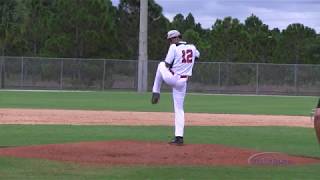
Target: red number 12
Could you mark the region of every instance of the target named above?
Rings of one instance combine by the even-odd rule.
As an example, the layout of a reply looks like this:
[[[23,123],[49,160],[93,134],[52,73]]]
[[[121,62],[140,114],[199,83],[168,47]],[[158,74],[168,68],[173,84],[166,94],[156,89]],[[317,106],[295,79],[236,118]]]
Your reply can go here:
[[[193,51],[190,49],[186,49],[188,50],[182,50],[182,63],[192,63]]]

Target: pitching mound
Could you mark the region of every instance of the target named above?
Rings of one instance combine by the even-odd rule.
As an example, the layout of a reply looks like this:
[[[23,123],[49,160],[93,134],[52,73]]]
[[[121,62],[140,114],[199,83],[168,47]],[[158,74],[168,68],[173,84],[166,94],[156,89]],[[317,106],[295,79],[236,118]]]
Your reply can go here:
[[[85,142],[65,144],[58,144],[20,147],[4,147],[0,148],[0,156],[5,156],[25,158],[36,158],[53,160],[58,161],[71,162],[85,164],[116,165],[222,165],[226,166],[269,165],[276,166],[320,163],[320,159],[294,156],[278,153],[264,152],[260,152],[247,149],[229,147],[221,145],[203,144],[189,144],[182,146],[175,146],[162,142],[123,141],[107,141],[105,142]]]

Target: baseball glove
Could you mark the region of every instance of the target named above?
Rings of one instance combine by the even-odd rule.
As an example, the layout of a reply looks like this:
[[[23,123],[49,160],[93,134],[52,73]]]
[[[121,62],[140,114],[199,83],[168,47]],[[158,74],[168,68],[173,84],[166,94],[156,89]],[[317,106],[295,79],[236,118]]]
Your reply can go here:
[[[314,126],[316,134],[319,144],[320,144],[320,98],[319,100],[316,110],[315,108],[314,121]]]

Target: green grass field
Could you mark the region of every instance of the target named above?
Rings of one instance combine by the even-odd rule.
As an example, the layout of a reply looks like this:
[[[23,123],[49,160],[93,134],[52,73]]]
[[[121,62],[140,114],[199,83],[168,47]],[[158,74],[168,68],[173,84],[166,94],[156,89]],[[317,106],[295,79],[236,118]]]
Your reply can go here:
[[[127,167],[107,167],[99,166],[95,167],[35,159],[24,159],[4,157],[0,157],[0,179],[318,179],[319,175],[320,165],[280,167],[215,167],[201,166],[195,167],[181,166],[151,167],[147,166]],[[185,137],[187,143],[197,143],[222,144],[230,146],[250,148],[262,151],[276,151],[290,154],[316,157],[320,157],[320,149],[315,138],[314,130],[310,128],[286,127],[187,127]],[[41,144],[63,143],[85,141],[121,140],[126,139],[149,141],[167,141],[172,135],[172,127],[160,126],[145,127],[141,126],[136,127],[122,126],[90,126],[56,125],[0,125],[0,146],[17,146]],[[171,101],[170,94],[163,94],[160,105],[150,106],[150,94],[139,94],[130,92],[14,92],[0,91],[0,108],[44,108],[67,109],[81,109],[129,111],[171,111]],[[317,97],[292,97],[258,96],[188,95],[186,101],[186,112],[220,113],[265,114],[298,115],[308,115],[316,103]]]
[[[22,92],[0,91],[0,108],[39,108],[62,109],[86,109],[91,110],[144,111],[153,111],[168,112],[172,111],[171,94],[167,93],[161,94],[160,104],[151,106],[150,101],[151,93],[145,93],[141,94],[133,92]],[[311,110],[315,107],[317,101],[317,97],[301,97],[271,96],[241,96],[219,95],[199,95],[187,94],[185,102],[185,111],[188,112],[211,113],[222,113],[245,114],[263,114],[286,115],[310,115]]]

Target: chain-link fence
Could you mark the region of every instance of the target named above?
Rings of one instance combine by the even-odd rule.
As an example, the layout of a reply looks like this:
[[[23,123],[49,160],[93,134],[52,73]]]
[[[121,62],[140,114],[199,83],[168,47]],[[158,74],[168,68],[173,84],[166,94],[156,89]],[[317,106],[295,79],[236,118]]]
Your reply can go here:
[[[219,93],[229,93],[252,94],[268,94],[291,95],[320,95],[320,65],[303,65],[275,64],[231,63],[208,63],[198,63],[194,70],[194,75],[190,83],[191,89],[197,91]]]
[[[0,88],[5,89],[48,89],[97,90],[118,89],[137,90],[137,74],[138,60],[119,60],[97,59],[50,58],[28,57],[2,57],[0,63]],[[295,65],[273,64],[233,63],[207,62],[199,62],[194,66],[193,74],[188,83],[188,92],[223,93],[258,94],[308,95],[320,95],[320,65]],[[149,61],[148,89],[151,90],[157,65],[159,61]],[[169,90],[168,85],[163,88]]]

